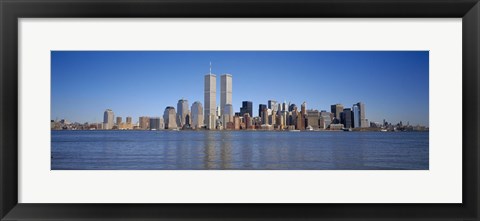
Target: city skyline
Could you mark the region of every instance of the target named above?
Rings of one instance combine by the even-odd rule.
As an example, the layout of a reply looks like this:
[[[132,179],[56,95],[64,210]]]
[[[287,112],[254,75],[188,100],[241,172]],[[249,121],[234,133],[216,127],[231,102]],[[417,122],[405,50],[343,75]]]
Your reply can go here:
[[[393,122],[401,121],[428,126],[428,52],[328,52],[319,52],[52,52],[52,119],[64,119],[77,122],[101,122],[100,117],[87,116],[93,110],[79,111],[87,107],[95,107],[97,116],[106,109],[115,110],[115,116],[120,116],[124,119],[128,116],[137,119],[142,116],[161,117],[167,106],[176,106],[178,100],[188,100],[191,104],[199,100],[204,105],[205,122],[208,122],[207,113],[216,111],[216,107],[229,105],[233,108],[232,113],[239,112],[243,101],[252,101],[254,117],[259,104],[269,104],[268,100],[276,100],[280,105],[283,101],[294,103],[299,107],[306,100],[309,109],[330,111],[330,105],[338,103],[344,104],[345,108],[356,108],[351,105],[361,101],[367,103],[368,109],[366,118],[372,121],[380,122],[384,119]],[[153,78],[144,78],[150,74],[154,75],[153,68],[143,72],[130,70],[136,79],[122,83],[117,81],[129,76],[116,75],[112,70],[119,70],[117,66],[125,66],[119,61],[126,61],[129,65],[130,69],[148,64],[154,66],[161,62],[152,59],[172,54],[178,60],[192,62],[192,66],[199,66],[192,57],[208,54],[211,56],[199,56],[213,59],[209,67],[209,61],[204,64],[205,68],[194,73],[185,74],[175,73],[156,76],[159,81],[157,90],[164,93],[148,94]],[[368,59],[382,58],[383,66],[365,67],[348,74],[319,74],[314,67],[326,60],[332,61],[332,57],[343,57],[345,63],[376,63]],[[233,97],[232,93],[232,73],[236,72],[236,66],[228,67],[219,62],[219,71],[215,72],[215,57],[227,56],[228,63],[233,63],[228,58],[246,58],[245,54],[255,57],[263,56],[268,63],[276,63],[278,67],[272,64],[259,66],[258,61],[245,62],[256,74],[259,68],[265,74],[254,77],[248,77],[248,73],[235,73],[233,77]],[[84,94],[80,88],[67,81],[60,84],[61,79],[76,79],[71,75],[79,69],[85,69],[81,63],[98,63],[94,66],[88,66],[93,73],[101,74],[100,79],[110,76],[113,84],[106,82],[103,88],[98,83],[98,77],[90,79],[96,83],[89,84],[99,86]],[[388,74],[381,75],[377,72],[402,67],[409,72],[401,76],[403,80],[410,79],[416,90],[412,91],[410,85],[400,84],[398,76],[388,78],[393,84],[384,88],[388,81],[356,76],[379,68],[374,74],[381,78]],[[275,72],[290,62],[290,58],[297,63],[304,63],[296,68],[297,72],[289,74]],[[207,91],[207,76],[217,75],[210,82],[217,95],[212,97]],[[65,106],[61,106],[62,100],[71,102],[74,98],[73,104],[66,107],[74,110],[60,112]],[[111,97],[103,106],[93,99]],[[147,59],[134,59],[131,55],[140,53]],[[372,99],[377,95],[390,96],[390,99]],[[390,104],[393,100],[397,101],[396,105],[379,108],[385,103]],[[207,95],[212,102],[211,111],[207,106]],[[267,58],[265,54],[278,58],[285,57],[275,61]],[[189,95],[183,91],[198,90],[198,84],[201,89]],[[348,96],[344,92],[349,92],[353,88],[355,93]],[[88,94],[96,92],[100,94],[88,98]],[[337,72],[345,71],[343,66],[339,66]],[[332,97],[344,98],[330,103],[325,102],[336,100]],[[218,83],[227,89],[217,89]],[[65,89],[60,96],[55,92]],[[178,67],[174,64],[171,64],[172,70]],[[88,84],[83,86],[86,90],[90,89]],[[156,110],[149,110],[149,106],[154,106]],[[67,99],[68,94],[77,95]],[[242,94],[249,94],[249,97],[241,97]],[[302,55],[304,59],[297,59],[298,55]],[[132,59],[137,62],[136,66],[132,64]],[[125,70],[122,75],[128,74],[129,70]],[[313,60],[322,57],[329,59]],[[162,65],[158,70],[165,70]],[[313,87],[310,82],[317,82]],[[296,98],[292,100],[281,97]],[[205,77],[205,85],[201,80]],[[423,83],[423,88],[417,85]],[[111,57],[118,58],[124,58],[116,60]],[[203,100],[201,94],[204,89]],[[79,96],[83,99],[74,99]],[[229,84],[224,83],[229,79]],[[123,94],[124,100],[120,99]],[[331,92],[321,92],[326,90]]]

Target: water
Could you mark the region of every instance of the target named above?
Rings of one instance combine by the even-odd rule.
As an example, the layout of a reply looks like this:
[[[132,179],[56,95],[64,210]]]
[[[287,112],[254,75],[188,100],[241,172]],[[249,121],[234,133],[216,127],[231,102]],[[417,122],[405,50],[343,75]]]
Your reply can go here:
[[[196,170],[203,169],[220,170],[224,169],[251,170],[257,169],[264,170],[387,170],[392,169],[429,170],[429,139],[428,132],[282,132],[228,131],[52,131],[51,170]]]

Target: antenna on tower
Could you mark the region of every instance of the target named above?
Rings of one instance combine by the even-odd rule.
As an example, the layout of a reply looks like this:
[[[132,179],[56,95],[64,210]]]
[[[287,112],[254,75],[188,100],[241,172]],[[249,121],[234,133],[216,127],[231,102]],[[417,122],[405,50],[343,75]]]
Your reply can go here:
[[[210,72],[209,73],[211,74],[212,65],[210,60]]]

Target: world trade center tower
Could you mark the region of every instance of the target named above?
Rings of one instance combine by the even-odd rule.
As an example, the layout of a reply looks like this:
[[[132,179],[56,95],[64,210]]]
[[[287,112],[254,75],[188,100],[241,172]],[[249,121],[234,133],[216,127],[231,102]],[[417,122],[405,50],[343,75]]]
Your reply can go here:
[[[210,71],[206,76],[205,74],[204,89],[204,122],[207,129],[215,129],[216,121],[216,75],[212,74],[211,71],[211,64],[210,67]]]

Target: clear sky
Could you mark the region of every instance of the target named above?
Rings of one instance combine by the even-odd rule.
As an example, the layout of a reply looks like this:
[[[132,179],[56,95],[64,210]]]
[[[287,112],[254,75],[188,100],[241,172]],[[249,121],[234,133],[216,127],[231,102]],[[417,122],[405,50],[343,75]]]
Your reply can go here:
[[[166,106],[177,106],[177,101],[182,98],[187,99],[190,107],[195,100],[204,104],[203,92],[204,77],[209,71],[209,63],[212,62],[212,73],[217,74],[217,106],[220,102],[220,74],[230,73],[233,78],[233,104],[234,112],[238,112],[242,101],[253,101],[254,116],[258,115],[258,104],[265,104],[270,100],[291,102],[299,106],[304,100],[307,104],[307,109],[330,110],[330,104],[341,103],[347,108],[360,101],[365,103],[367,120],[380,122],[384,119],[395,124],[400,121],[428,126],[429,120],[429,51],[423,51],[51,51],[51,119],[66,119],[73,122],[102,122],[104,109],[112,109],[116,116],[132,116],[135,123],[139,116],[162,116]]]

